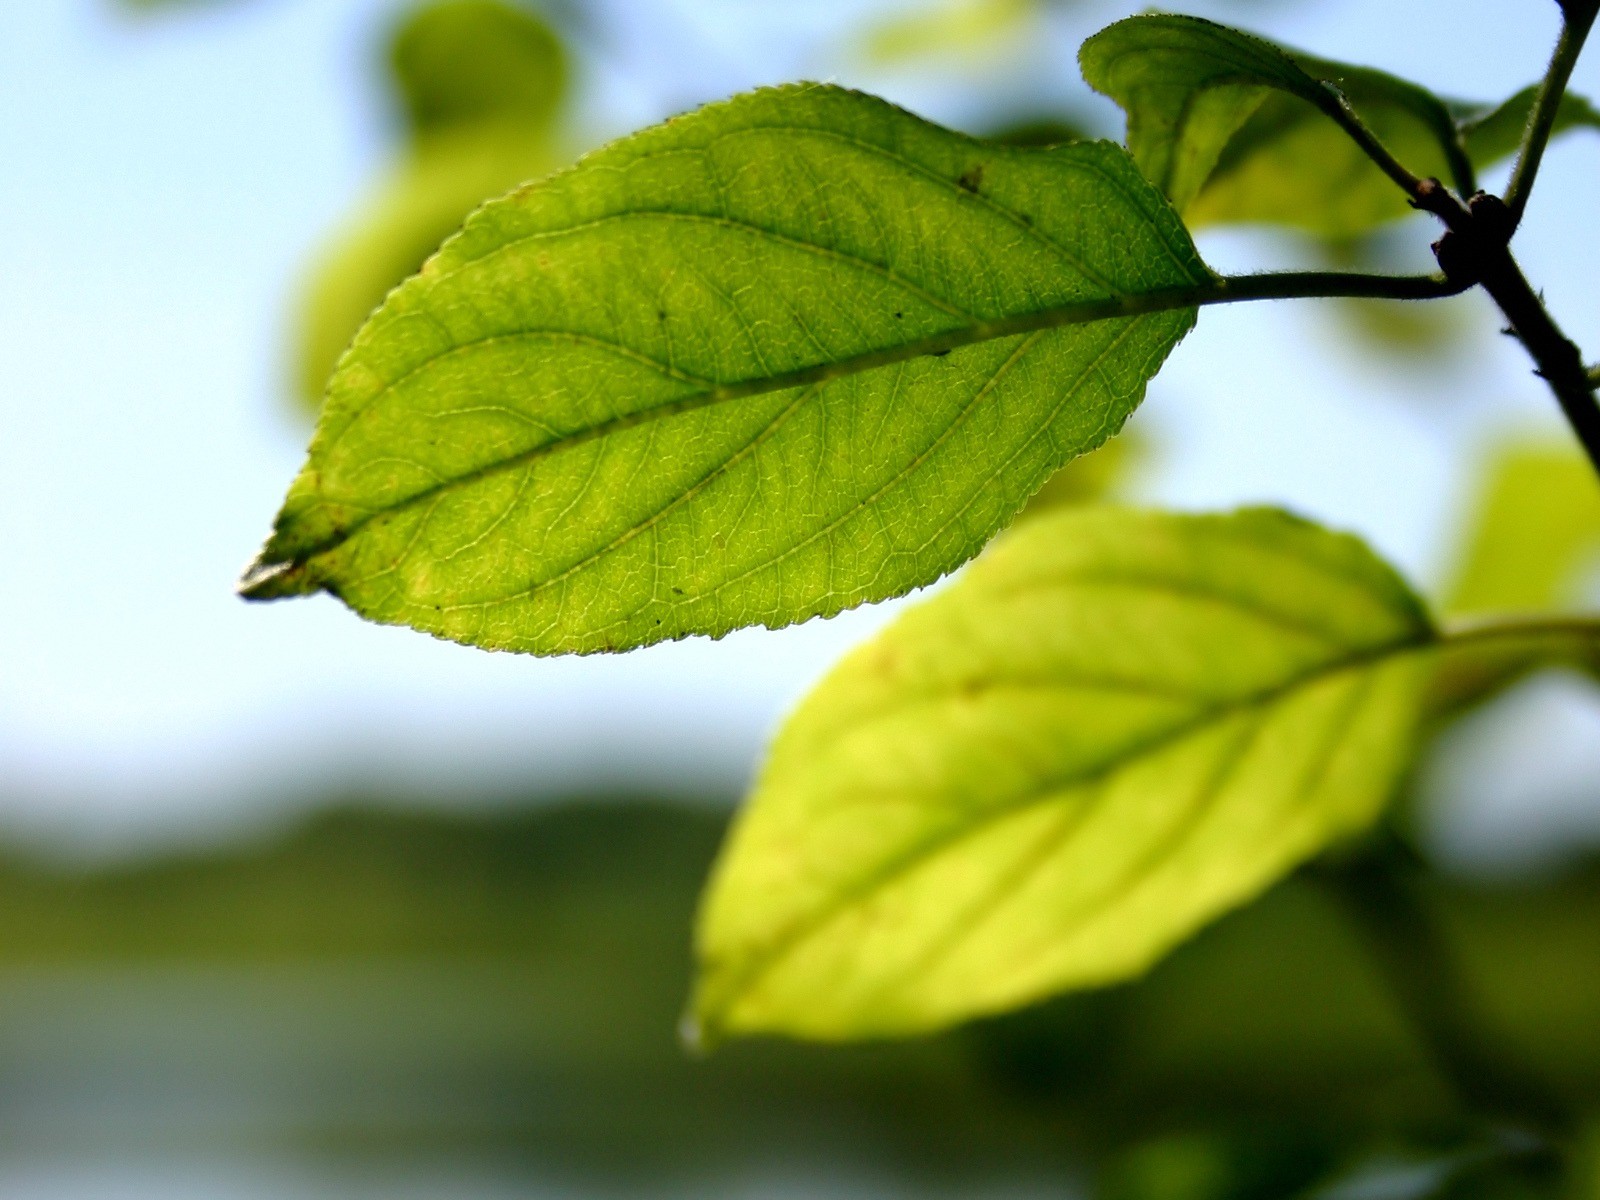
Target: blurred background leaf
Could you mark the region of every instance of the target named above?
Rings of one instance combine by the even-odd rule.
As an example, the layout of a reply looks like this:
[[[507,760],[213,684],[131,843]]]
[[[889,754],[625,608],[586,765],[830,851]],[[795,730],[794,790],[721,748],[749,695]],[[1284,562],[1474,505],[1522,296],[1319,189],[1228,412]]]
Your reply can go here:
[[[1008,42],[1022,35],[1047,7],[1045,0],[943,0],[868,25],[861,34],[862,52],[869,62],[887,66],[905,66],[930,58],[949,57],[972,60],[1003,50]]]
[[[448,0],[418,9],[396,30],[389,57],[413,138],[420,144],[437,135],[503,122],[529,134],[547,130],[557,116],[568,89],[568,64],[563,46],[550,26],[531,12],[496,0]]]
[[[361,325],[392,288],[414,273],[479,204],[550,171],[574,154],[571,136],[561,129],[571,73],[565,49],[551,25],[532,10],[497,0],[442,0],[414,9],[393,32],[389,52],[389,76],[396,106],[403,115],[408,144],[390,177],[322,254],[301,300],[295,344],[297,392],[308,407],[318,408],[332,368]]]
[[[1016,520],[1021,521],[1066,505],[1080,505],[1112,500],[1124,494],[1141,466],[1148,461],[1149,447],[1142,436],[1125,428],[1123,432],[1089,453],[1078,457],[1052,476],[1028,502]]]
[[[1512,437],[1493,446],[1483,466],[1480,487],[1470,513],[1453,579],[1445,591],[1445,608],[1449,613],[1530,612],[1595,606],[1596,569],[1600,567],[1600,483],[1580,450],[1563,438]]]
[[[1454,298],[1426,304],[1395,303],[1359,298],[1344,298],[1327,302],[1343,330],[1363,347],[1396,360],[1440,360],[1448,353],[1463,350],[1475,335],[1485,334],[1487,325],[1472,321],[1470,303]],[[1436,264],[1415,262],[1415,245],[1423,240],[1418,229],[1386,227],[1357,236],[1342,238],[1311,238],[1312,254],[1329,269],[1360,272],[1429,273]]]

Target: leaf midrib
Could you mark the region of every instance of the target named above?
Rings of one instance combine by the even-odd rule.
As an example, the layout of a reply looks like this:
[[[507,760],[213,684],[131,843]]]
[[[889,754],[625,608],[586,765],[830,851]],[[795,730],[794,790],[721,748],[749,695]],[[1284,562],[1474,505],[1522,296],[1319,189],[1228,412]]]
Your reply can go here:
[[[285,554],[270,547],[240,588],[247,595],[293,570],[303,569],[312,559],[343,544],[371,522],[425,502],[441,491],[463,487],[569,448],[641,425],[728,402],[840,378],[930,355],[938,355],[974,344],[1056,328],[1196,307],[1225,297],[1220,281],[1211,280],[1128,295],[1097,298],[973,324],[827,363],[819,363],[764,377],[701,389],[649,408],[614,417],[465,472],[385,506],[363,510],[362,515],[318,541]],[[321,500],[321,507],[355,507]]]

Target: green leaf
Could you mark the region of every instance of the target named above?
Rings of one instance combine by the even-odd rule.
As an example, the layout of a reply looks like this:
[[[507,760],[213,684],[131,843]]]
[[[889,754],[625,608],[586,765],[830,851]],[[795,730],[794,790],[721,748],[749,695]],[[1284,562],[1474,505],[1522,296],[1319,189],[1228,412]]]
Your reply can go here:
[[[1480,166],[1486,166],[1510,157],[1519,147],[1539,90],[1538,85],[1531,85],[1498,106],[1462,106],[1459,113],[1461,138],[1472,161]],[[1558,107],[1552,135],[1578,128],[1600,129],[1600,112],[1584,97],[1568,92]]]
[[[1194,227],[1217,223],[1272,222],[1335,238],[1350,238],[1412,212],[1405,196],[1334,119],[1341,95],[1382,143],[1416,176],[1438,176],[1465,188],[1475,168],[1487,168],[1515,151],[1531,105],[1532,88],[1497,107],[1443,101],[1417,85],[1376,70],[1321,60],[1197,18],[1154,15],[1126,19],[1088,40],[1080,54],[1085,78],[1127,110],[1129,149]],[[1595,111],[1578,96],[1564,104],[1558,130],[1594,123]]]
[[[309,458],[243,591],[258,599],[329,590],[364,615],[482,646],[541,653],[613,650],[755,624],[776,626],[909,591],[974,556],[1058,467],[1116,432],[1194,316],[1191,298],[1215,287],[1176,216],[1121,150],[1104,142],[1028,150],[969,140],[858,92],[806,85],[753,93],[624,139],[566,172],[480,209],[420,274],[397,290],[365,329],[335,375]]]
[[[697,930],[701,973],[694,1014],[705,1036],[770,1030],[827,1039],[916,1033],[1062,991],[1134,977],[1209,920],[1242,903],[1334,840],[1361,830],[1378,816],[1408,763],[1433,628],[1406,584],[1358,542],[1272,510],[1192,518],[1100,508],[1056,511],[1018,527],[954,584],[842,662],[785,725],[713,876]]]
[[[1258,222],[1278,224],[1329,237],[1351,237],[1414,212],[1404,194],[1346,133],[1320,112],[1299,99],[1281,94],[1266,97],[1219,155],[1215,169],[1184,214],[1192,227],[1216,224]],[[1396,102],[1396,95],[1410,97],[1409,86],[1384,74],[1326,65],[1328,72],[1342,72],[1341,87],[1369,128],[1415,176],[1451,179],[1451,166],[1441,136],[1448,136],[1435,120],[1423,120],[1413,106]],[[1433,116],[1446,112],[1440,104]]]
[[[1188,208],[1212,173],[1223,150],[1253,112],[1277,89],[1324,109],[1337,98],[1284,51],[1262,40],[1199,18],[1151,14],[1122,20],[1088,39],[1080,49],[1080,66],[1088,84],[1117,102],[1128,113],[1127,145],[1135,160],[1181,212]]]
[[[525,8],[492,0],[451,0],[426,6],[411,16],[394,35],[390,62],[414,135],[423,140],[438,133],[504,121],[525,131],[546,128],[554,118],[567,91],[567,57],[557,36],[544,21]]]

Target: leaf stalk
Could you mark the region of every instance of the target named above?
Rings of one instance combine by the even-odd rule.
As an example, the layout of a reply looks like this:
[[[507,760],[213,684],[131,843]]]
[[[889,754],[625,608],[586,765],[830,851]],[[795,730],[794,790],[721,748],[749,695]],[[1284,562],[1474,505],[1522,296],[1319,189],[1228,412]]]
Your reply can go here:
[[[1320,106],[1324,112],[1344,129],[1370,159],[1408,195],[1414,198],[1419,194],[1424,182],[1401,164],[1371,129],[1367,126],[1342,92],[1331,84],[1324,83],[1322,90],[1326,98]],[[1464,155],[1459,155],[1460,163],[1455,156],[1451,158],[1452,171],[1460,178]],[[1471,169],[1468,165],[1466,178],[1471,178]]]

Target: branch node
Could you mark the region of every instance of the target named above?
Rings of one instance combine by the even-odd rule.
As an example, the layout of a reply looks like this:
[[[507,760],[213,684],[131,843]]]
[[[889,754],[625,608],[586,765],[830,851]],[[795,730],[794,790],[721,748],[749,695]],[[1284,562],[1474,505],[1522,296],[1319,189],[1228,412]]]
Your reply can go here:
[[[1481,281],[1481,271],[1473,248],[1465,237],[1452,230],[1447,230],[1431,247],[1443,273],[1454,284],[1469,287]]]

